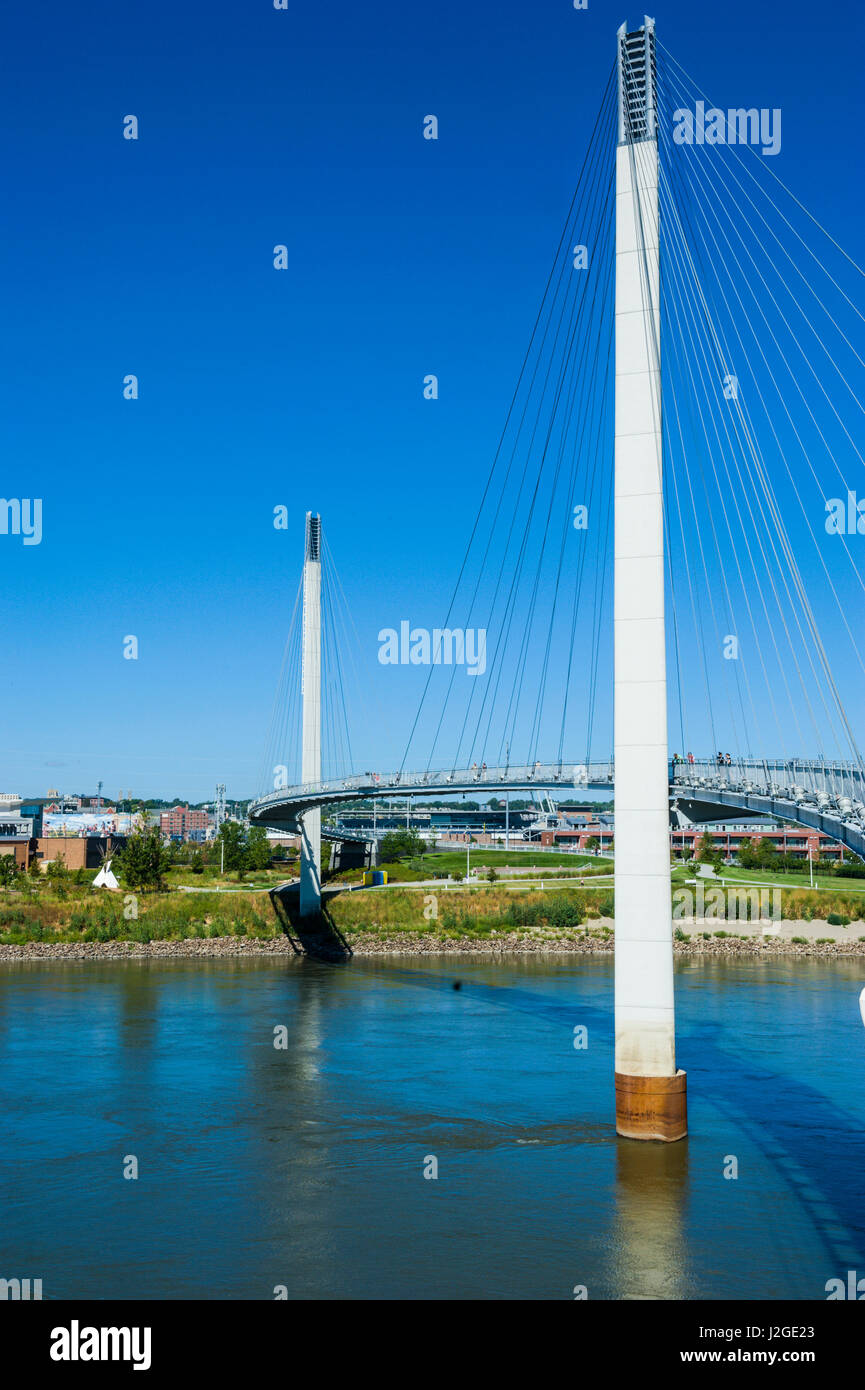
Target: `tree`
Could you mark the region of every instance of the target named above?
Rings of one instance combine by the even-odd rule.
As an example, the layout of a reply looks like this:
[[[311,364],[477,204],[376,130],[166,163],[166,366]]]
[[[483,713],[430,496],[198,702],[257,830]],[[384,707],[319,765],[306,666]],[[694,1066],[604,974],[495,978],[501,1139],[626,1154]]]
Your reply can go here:
[[[593,852],[597,851],[600,847],[600,842],[597,836],[591,835],[585,842],[584,848],[588,851]]]
[[[265,869],[270,868],[272,859],[271,849],[266,830],[260,826],[253,826],[247,835],[246,848],[248,864],[251,869]]]
[[[392,862],[400,858],[422,855],[426,848],[424,841],[413,831],[407,829],[390,832],[383,837],[381,844],[381,858],[383,862]]]
[[[13,885],[19,874],[19,870],[13,854],[4,854],[0,856],[0,885],[7,888]]]
[[[220,825],[218,843],[223,856],[222,861],[225,872],[236,872],[239,881],[242,877],[247,866],[245,837],[243,827],[239,822],[227,820]]]
[[[710,863],[714,861],[716,857],[716,853],[711,836],[708,832],[704,832],[700,838],[698,844],[697,861],[703,863]]]
[[[163,843],[160,827],[149,824],[145,815],[140,815],[123,849],[118,856],[124,879],[128,887],[146,890],[163,888],[163,878],[171,861],[170,850]]]
[[[758,843],[757,850],[757,863],[760,868],[770,868],[774,867],[778,857],[777,847],[772,840],[763,836]]]
[[[46,872],[50,886],[59,899],[66,896],[70,875],[64,859],[59,858],[49,862]]]

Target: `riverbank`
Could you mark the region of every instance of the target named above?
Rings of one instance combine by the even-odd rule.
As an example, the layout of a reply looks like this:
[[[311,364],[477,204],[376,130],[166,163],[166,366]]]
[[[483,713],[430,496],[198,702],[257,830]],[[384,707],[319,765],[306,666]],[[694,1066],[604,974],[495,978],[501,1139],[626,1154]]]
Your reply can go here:
[[[347,933],[350,946],[357,957],[446,955],[493,959],[524,955],[572,956],[577,955],[612,955],[615,946],[611,923],[599,922],[598,935],[504,931],[486,938],[395,931],[385,934]],[[26,960],[125,960],[295,956],[294,949],[287,938],[281,935],[267,938],[240,937],[236,936],[155,940],[147,942],[121,940],[80,942],[27,941],[18,943],[0,943],[0,965]],[[802,957],[865,956],[865,942],[857,939],[827,939],[826,934],[834,929],[819,922],[783,923],[785,934],[749,937],[696,933],[688,940],[674,940],[675,956]]]
[[[501,956],[537,954],[608,954],[614,947],[614,899],[611,887],[538,889],[490,884],[447,889],[403,888],[327,893],[325,911],[358,956],[395,954]],[[180,956],[195,957],[293,953],[267,893],[189,893],[176,890],[144,895],[119,894],[103,895],[83,886],[74,891],[7,894],[0,904],[0,961],[27,959],[118,959]],[[679,896],[672,903],[672,924],[676,950],[681,954],[865,954],[865,932],[861,897],[848,894],[827,895],[796,889],[766,901],[760,892],[733,891],[722,899],[717,917],[708,909],[696,919],[678,915]],[[763,922],[756,915],[763,908],[780,913],[778,921]]]

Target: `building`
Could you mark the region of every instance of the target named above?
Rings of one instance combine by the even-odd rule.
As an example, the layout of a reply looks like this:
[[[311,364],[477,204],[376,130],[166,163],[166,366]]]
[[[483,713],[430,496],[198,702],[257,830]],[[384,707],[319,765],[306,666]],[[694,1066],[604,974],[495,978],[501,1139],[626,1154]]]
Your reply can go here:
[[[17,794],[0,794],[0,854],[11,855],[22,870],[28,867],[31,855],[31,846],[42,833],[43,823],[44,800],[37,798],[25,799]]]
[[[25,798],[10,794],[0,794],[0,855],[11,855],[20,869],[27,870],[34,859],[46,864],[56,860],[63,860],[69,870],[98,868],[106,851],[118,850],[125,842],[125,836],[82,832],[76,835],[46,834],[43,822],[48,806],[43,798]]]
[[[763,828],[756,826],[720,826],[714,825],[670,830],[670,845],[673,853],[683,858],[691,858],[697,855],[703,835],[708,835],[713,849],[719,851],[726,860],[737,856],[739,847],[744,840],[770,840],[780,854],[790,854],[807,862],[810,856],[815,862],[820,858],[840,863],[845,858],[842,846],[823,833],[806,827],[790,826]],[[549,846],[559,846],[585,850],[586,842],[593,837],[598,840],[602,851],[614,844],[614,826],[599,823],[568,829],[549,829],[541,832],[541,844]],[[854,857],[848,850],[846,858],[853,861]]]
[[[210,817],[208,812],[200,810],[190,809],[187,804],[170,808],[160,813],[160,828],[163,834],[174,840],[185,840],[189,839],[203,841],[210,824]]]
[[[56,860],[62,860],[69,871],[81,869],[99,869],[104,857],[121,849],[127,841],[125,836],[110,835],[104,836],[94,835],[62,836],[53,835],[39,838],[31,843],[30,858],[36,857],[45,865]]]

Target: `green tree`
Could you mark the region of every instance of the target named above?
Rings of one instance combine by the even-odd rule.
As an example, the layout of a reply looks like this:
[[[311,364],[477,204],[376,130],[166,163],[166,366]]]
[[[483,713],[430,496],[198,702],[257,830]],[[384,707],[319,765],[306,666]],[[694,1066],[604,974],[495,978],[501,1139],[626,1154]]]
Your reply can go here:
[[[389,832],[383,838],[381,844],[381,852],[380,857],[383,862],[392,862],[398,859],[423,854],[426,848],[424,841],[413,831],[408,829]]]
[[[19,870],[13,854],[4,854],[0,856],[0,883],[4,888],[8,888],[14,884],[19,874]]]
[[[227,872],[235,872],[240,882],[247,867],[246,844],[243,826],[239,822],[227,820],[220,826],[218,841],[218,849],[222,856],[223,869]]]
[[[51,888],[59,898],[65,898],[71,876],[62,857],[49,862],[46,873]]]
[[[758,843],[756,857],[758,867],[763,868],[773,868],[777,862],[778,856],[778,851],[774,842],[770,838],[762,837]]]
[[[698,862],[705,863],[715,862],[716,854],[711,835],[705,831],[698,841],[697,858]]]
[[[140,815],[123,849],[118,856],[125,883],[130,887],[145,890],[162,888],[165,873],[171,862],[170,850],[164,844],[159,826],[150,824],[145,815]]]
[[[600,842],[597,836],[593,835],[585,841],[585,850],[593,852],[600,848]]]
[[[253,826],[248,833],[246,844],[247,861],[251,869],[258,870],[270,868],[272,860],[271,848],[265,828],[260,826]]]

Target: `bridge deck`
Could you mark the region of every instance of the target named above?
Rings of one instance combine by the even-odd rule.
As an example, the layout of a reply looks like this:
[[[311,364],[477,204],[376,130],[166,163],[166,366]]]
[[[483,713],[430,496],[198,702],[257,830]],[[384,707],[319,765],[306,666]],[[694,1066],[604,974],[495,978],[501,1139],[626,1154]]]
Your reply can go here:
[[[705,759],[694,763],[671,762],[669,768],[670,799],[691,795],[704,802],[790,820],[822,831],[865,857],[865,779],[859,766],[851,762],[827,762],[812,760],[748,759],[726,767]],[[467,769],[382,774],[374,773],[278,789],[250,804],[249,818],[252,823],[296,832],[305,810],[355,800],[486,792],[577,789],[613,791],[615,783],[613,762],[544,764],[500,767],[473,766]]]

